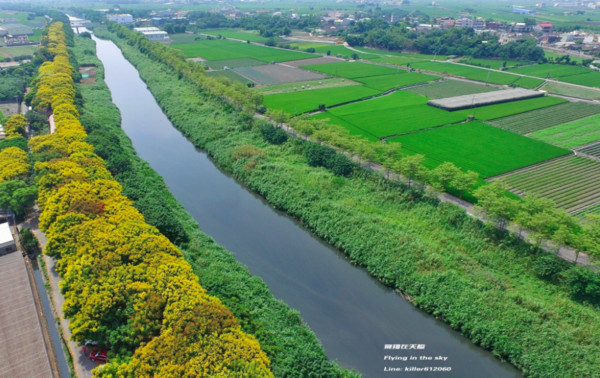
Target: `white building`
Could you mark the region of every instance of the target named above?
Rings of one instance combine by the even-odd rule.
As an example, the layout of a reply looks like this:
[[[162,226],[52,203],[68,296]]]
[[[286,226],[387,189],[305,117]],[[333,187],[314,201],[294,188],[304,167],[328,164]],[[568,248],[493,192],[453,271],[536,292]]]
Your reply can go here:
[[[135,21],[134,20],[131,14],[111,14],[107,15],[107,20],[116,22],[120,24],[131,24]]]
[[[8,223],[2,223],[0,226],[0,255],[8,254],[8,253],[16,251],[16,244],[14,240]]]
[[[166,42],[170,41],[170,39],[167,32],[163,31],[150,31],[148,32],[142,32],[142,34],[152,41]]]

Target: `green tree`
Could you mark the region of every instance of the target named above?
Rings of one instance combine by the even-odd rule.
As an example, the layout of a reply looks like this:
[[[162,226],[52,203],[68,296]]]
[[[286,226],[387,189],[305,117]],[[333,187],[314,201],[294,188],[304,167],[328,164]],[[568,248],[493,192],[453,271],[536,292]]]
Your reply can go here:
[[[422,180],[426,175],[426,170],[422,163],[424,159],[424,155],[418,154],[406,156],[399,160],[397,167],[397,171],[408,180],[409,187],[412,187],[413,181]]]
[[[473,189],[477,182],[479,178],[479,174],[476,172],[470,170],[464,173],[460,172],[458,173],[450,184],[454,189],[458,190],[460,198],[463,198],[464,192]]]
[[[504,228],[507,223],[515,217],[518,207],[518,203],[505,195],[507,189],[507,185],[501,181],[497,181],[487,185],[483,185],[474,192],[474,194],[478,201],[475,207],[478,210],[482,211],[486,214],[489,221],[500,228]]]
[[[447,190],[450,184],[454,182],[459,174],[461,173],[460,169],[455,166],[452,162],[444,162],[431,171],[430,182],[435,186],[443,190]]]
[[[34,186],[28,186],[26,182],[19,180],[12,180],[0,183],[0,208],[14,211],[17,216],[23,216],[28,208],[32,206],[37,198],[37,188]]]

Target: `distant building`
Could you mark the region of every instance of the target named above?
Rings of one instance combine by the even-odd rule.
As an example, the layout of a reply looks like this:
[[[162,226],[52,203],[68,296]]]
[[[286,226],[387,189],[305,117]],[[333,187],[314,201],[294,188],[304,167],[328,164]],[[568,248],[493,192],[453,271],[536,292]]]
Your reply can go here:
[[[515,6],[513,6],[513,11],[514,13],[523,14],[531,14],[535,13],[535,11],[526,9],[521,7]]]
[[[11,35],[6,35],[4,38],[4,42],[6,46],[13,46],[29,44],[29,40],[27,35],[15,35],[17,36]]]
[[[152,41],[166,42],[170,41],[170,39],[167,32],[163,31],[150,31],[148,32],[142,32],[142,34]]]
[[[460,28],[474,28],[474,21],[472,18],[468,17],[462,17],[455,20],[455,27]]]
[[[131,14],[111,14],[107,15],[107,20],[116,22],[120,24],[131,24],[135,21],[134,20]]]
[[[8,223],[2,223],[0,226],[0,255],[8,254],[17,250],[15,241],[14,240]]]
[[[544,33],[551,33],[554,31],[553,24],[549,22],[542,22],[544,23],[540,23],[534,27],[534,30]]]

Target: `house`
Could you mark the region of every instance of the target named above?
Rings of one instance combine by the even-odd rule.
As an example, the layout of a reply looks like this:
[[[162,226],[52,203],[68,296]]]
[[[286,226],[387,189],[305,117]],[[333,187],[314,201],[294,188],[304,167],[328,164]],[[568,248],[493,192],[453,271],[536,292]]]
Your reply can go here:
[[[131,14],[111,14],[107,15],[107,20],[116,22],[120,24],[131,24],[134,22],[133,18]]]
[[[553,26],[553,24],[549,22],[543,22],[536,25],[536,27],[534,29],[539,32],[546,33],[551,33],[554,31]]]
[[[16,244],[14,240],[8,223],[2,223],[0,226],[0,255],[4,255],[13,252],[17,250]]]

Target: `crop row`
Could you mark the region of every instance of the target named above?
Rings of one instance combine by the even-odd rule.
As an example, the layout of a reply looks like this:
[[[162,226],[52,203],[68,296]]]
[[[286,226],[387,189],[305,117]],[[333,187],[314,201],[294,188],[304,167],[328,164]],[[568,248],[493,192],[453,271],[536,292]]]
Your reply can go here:
[[[591,145],[583,148],[579,150],[581,152],[595,157],[600,158],[600,143],[596,143],[596,144]]]
[[[571,213],[575,213],[600,202],[600,187],[597,183],[600,178],[600,163],[580,157],[573,156],[563,159],[559,159],[526,169],[507,176],[502,179],[508,183],[513,192],[519,195],[534,194],[551,199],[559,206]]]
[[[566,148],[571,148],[585,145],[600,140],[600,113],[589,117],[544,129],[530,134],[529,136],[533,138],[545,141],[552,144]]]
[[[527,134],[550,127],[558,125],[600,113],[600,106],[590,104],[581,102],[570,102],[546,108],[497,119],[492,122],[493,126],[501,127],[520,134]]]
[[[421,86],[408,89],[406,90],[432,99],[436,99],[457,96],[495,91],[499,88],[470,82],[449,79],[447,80],[441,81]]]

